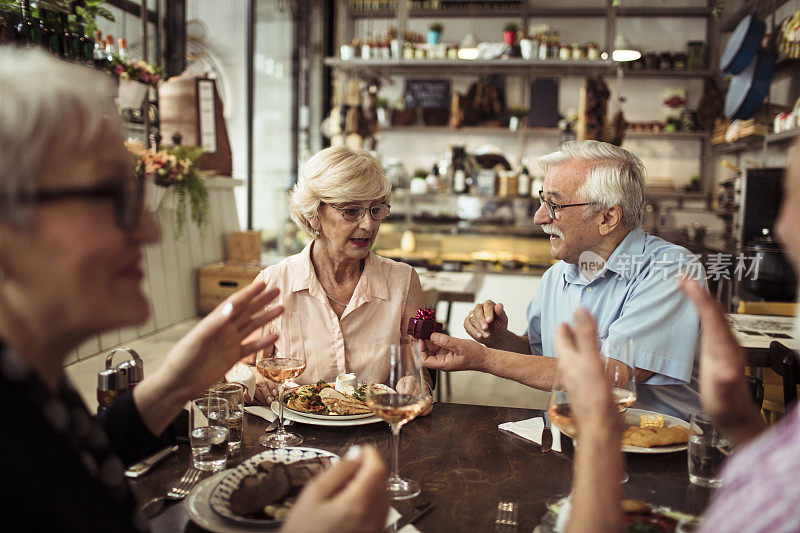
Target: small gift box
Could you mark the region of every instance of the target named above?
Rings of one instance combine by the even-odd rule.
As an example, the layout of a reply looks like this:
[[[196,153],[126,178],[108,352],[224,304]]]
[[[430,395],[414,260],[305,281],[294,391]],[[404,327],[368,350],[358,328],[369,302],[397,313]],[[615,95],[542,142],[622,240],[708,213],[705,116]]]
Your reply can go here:
[[[435,321],[435,310],[424,308],[418,310],[417,315],[409,319],[408,328],[407,333],[412,336],[418,339],[429,339],[432,332],[442,332],[442,324]]]

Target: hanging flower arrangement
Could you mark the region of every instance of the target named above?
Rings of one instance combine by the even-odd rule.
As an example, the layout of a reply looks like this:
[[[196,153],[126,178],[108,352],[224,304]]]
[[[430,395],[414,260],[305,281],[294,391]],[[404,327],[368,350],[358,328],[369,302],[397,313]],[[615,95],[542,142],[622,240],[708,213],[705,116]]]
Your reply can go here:
[[[122,80],[129,80],[143,83],[157,89],[168,76],[164,70],[145,61],[129,57],[124,57],[114,53],[110,62],[108,62],[108,67],[111,72]]]
[[[180,238],[184,234],[187,218],[187,206],[191,212],[190,218],[196,224],[202,236],[206,236],[209,217],[209,197],[205,180],[200,174],[195,164],[197,159],[203,152],[203,148],[183,146],[177,146],[170,148],[163,148],[158,151],[144,150],[135,153],[138,159],[136,167],[136,173],[160,187],[174,189],[177,195],[176,214],[176,238]]]

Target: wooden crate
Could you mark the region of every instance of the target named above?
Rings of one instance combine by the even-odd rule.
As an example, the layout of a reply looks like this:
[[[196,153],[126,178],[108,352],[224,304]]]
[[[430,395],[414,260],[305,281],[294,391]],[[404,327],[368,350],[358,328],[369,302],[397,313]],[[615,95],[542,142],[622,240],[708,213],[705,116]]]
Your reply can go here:
[[[229,233],[227,237],[227,246],[226,261],[229,263],[259,263],[261,258],[261,252],[262,244],[260,231],[241,231]]]
[[[218,262],[200,268],[198,279],[198,312],[205,315],[212,310],[220,303],[236,291],[251,283],[264,267],[257,263],[226,263]]]

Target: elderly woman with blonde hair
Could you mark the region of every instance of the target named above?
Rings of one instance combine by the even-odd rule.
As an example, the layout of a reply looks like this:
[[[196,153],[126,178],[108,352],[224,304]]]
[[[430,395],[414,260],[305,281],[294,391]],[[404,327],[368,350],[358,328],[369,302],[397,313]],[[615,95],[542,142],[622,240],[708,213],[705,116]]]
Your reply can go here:
[[[389,214],[391,185],[377,160],[368,153],[344,147],[330,147],[319,152],[307,162],[290,196],[292,219],[313,241],[301,252],[263,270],[258,276],[270,288],[280,288],[284,308],[301,316],[307,367],[305,371],[296,381],[300,383],[314,383],[319,380],[334,381],[338,374],[354,373],[359,381],[386,381],[388,377],[388,358],[383,356],[391,344],[399,341],[405,334],[405,327],[422,305],[422,293],[419,277],[411,266],[375,255],[371,250],[381,223]],[[228,373],[228,379],[244,383],[256,402],[269,405],[277,395],[277,385],[264,379],[253,366],[256,358],[252,357]],[[284,349],[281,338],[273,348],[279,353]],[[422,414],[430,412],[433,403],[429,400]]]

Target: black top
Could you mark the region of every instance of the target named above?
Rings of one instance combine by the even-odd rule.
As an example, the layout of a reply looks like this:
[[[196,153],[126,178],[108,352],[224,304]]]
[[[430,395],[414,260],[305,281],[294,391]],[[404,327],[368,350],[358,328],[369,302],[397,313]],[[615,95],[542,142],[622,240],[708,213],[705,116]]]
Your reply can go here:
[[[93,419],[66,376],[62,374],[57,395],[52,395],[23,360],[0,343],[0,455],[3,465],[0,483],[0,502],[2,529],[8,531],[48,531],[71,532],[104,531],[147,531],[147,523],[136,510],[136,504],[123,473],[126,466],[168,445],[167,439],[154,436],[143,423],[131,395],[127,393],[102,414]]]

